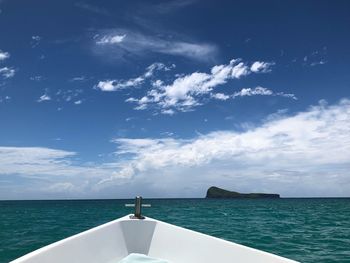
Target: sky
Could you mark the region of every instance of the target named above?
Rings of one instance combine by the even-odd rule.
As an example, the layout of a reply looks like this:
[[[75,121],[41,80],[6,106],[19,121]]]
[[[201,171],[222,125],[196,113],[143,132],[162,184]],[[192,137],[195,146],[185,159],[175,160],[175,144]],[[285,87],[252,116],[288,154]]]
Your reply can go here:
[[[192,197],[204,197],[208,187],[213,185],[240,192],[255,192],[278,193],[283,197],[350,197],[350,15],[350,2],[345,0],[331,1],[273,1],[229,1],[189,0],[167,1],[91,1],[0,0],[0,199],[130,198],[139,195],[155,198]]]

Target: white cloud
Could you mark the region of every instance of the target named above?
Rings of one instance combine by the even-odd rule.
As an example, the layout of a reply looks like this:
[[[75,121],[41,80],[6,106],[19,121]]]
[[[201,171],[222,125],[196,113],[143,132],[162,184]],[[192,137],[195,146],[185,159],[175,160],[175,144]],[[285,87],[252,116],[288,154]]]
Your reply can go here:
[[[273,63],[266,62],[256,61],[251,66],[250,70],[253,72],[257,73],[261,72],[263,73],[270,72],[271,70],[271,65],[272,67],[275,63],[271,62]]]
[[[261,87],[257,87],[253,89],[251,88],[245,88],[238,92],[235,92],[233,95],[233,97],[242,96],[246,96],[263,95],[272,95],[273,93],[274,92],[266,88]]]
[[[76,163],[73,158],[77,156],[76,152],[40,147],[0,147],[0,176],[7,176],[12,183],[12,187],[7,187],[0,190],[0,199],[4,199],[39,198],[46,198],[50,197],[57,198],[57,193],[62,193],[62,197],[73,196],[86,193],[87,190],[91,196],[94,194],[90,184],[95,184],[100,180],[114,174],[118,166],[107,163],[101,165],[89,163]]]
[[[136,87],[140,85],[144,82],[144,78],[141,76],[136,78],[135,78],[124,81],[112,80],[99,81],[99,82],[96,87],[103,91],[115,91],[131,87]]]
[[[323,103],[289,117],[283,116],[276,119],[271,118],[259,127],[253,128],[241,133],[233,131],[222,131],[214,132],[188,140],[170,138],[162,139],[114,139],[118,146],[117,156],[132,156],[129,161],[124,161],[120,164],[124,167],[114,176],[100,181],[100,187],[113,185],[114,181],[118,181],[121,175],[126,175],[145,187],[148,183],[152,182],[152,190],[171,193],[184,191],[183,186],[198,186],[203,190],[211,184],[223,185],[235,189],[249,189],[246,191],[269,191],[278,192],[284,195],[305,196],[350,195],[350,178],[347,171],[350,166],[350,100],[344,99],[338,104],[329,106]]]
[[[45,173],[55,175],[61,173],[56,168],[61,167],[67,168],[70,165],[66,162],[65,158],[72,157],[77,153],[47,148],[37,147],[0,147],[0,174],[16,174],[33,175],[37,175]]]
[[[40,97],[37,101],[38,102],[50,101],[51,99],[51,98],[48,94],[44,94],[41,96]]]
[[[37,36],[32,36],[31,39],[35,41],[40,41],[41,39],[41,37],[36,35]]]
[[[348,173],[350,165],[350,100],[344,99],[335,105],[328,105],[323,102],[304,111],[290,116],[281,115],[268,117],[262,125],[255,127],[249,127],[243,132],[228,130],[199,135],[191,139],[161,138],[147,138],[141,139],[117,138],[112,141],[119,146],[112,161],[100,164],[87,164],[75,162],[76,152],[39,147],[0,147],[0,175],[7,175],[6,179],[11,181],[14,177],[12,187],[1,188],[0,198],[12,196],[16,198],[25,197],[30,193],[43,193],[43,198],[48,197],[49,193],[62,193],[65,197],[75,195],[90,197],[116,197],[130,197],[135,194],[141,194],[151,197],[197,197],[204,196],[206,188],[211,185],[218,185],[232,190],[247,191],[277,192],[285,196],[350,196],[350,178]],[[18,184],[18,177],[25,177],[28,183]],[[11,196],[10,189],[15,189]]]
[[[164,84],[164,81],[158,80],[153,82],[153,89],[149,90],[146,95],[139,99],[129,98],[127,102],[137,103],[136,109],[140,110],[147,109],[152,106],[160,109],[162,113],[167,113],[169,109],[171,112],[180,111],[189,111],[203,103],[203,98],[208,98],[208,96],[220,100],[226,100],[232,97],[239,96],[238,93],[232,96],[227,94],[214,92],[214,89],[218,86],[225,84],[230,80],[239,79],[253,73],[261,72],[268,72],[271,63],[257,62],[265,66],[254,67],[254,72],[251,69],[255,62],[251,65],[243,62],[239,59],[232,59],[229,64],[217,65],[211,68],[210,73],[196,72],[186,75],[182,75],[178,77],[170,84]],[[247,89],[250,93],[250,95],[262,95],[262,92],[269,93],[276,95],[272,91],[259,87],[253,90]]]
[[[55,183],[49,186],[46,190],[50,192],[71,192],[76,190],[76,188],[72,183],[68,182],[64,182],[60,183]]]
[[[10,67],[5,66],[5,67],[0,68],[0,77],[6,79],[14,77],[16,70]],[[9,58],[10,57],[10,53],[0,50],[0,63],[5,60]]]
[[[0,103],[5,102],[7,102],[11,100],[11,97],[7,95],[7,96],[4,97],[0,96]]]
[[[31,75],[30,80],[35,81],[42,81],[44,79],[43,76],[38,75],[36,76],[32,76]]]
[[[79,105],[82,104],[82,100],[78,100],[74,102],[75,105]]]
[[[116,91],[132,87],[137,87],[147,84],[151,84],[151,89],[144,95],[140,98],[130,97],[124,101],[136,104],[134,110],[145,110],[151,108],[155,109],[162,114],[172,115],[179,111],[191,111],[197,106],[201,105],[211,98],[223,101],[240,96],[241,97],[245,96],[264,95],[286,97],[297,100],[296,95],[282,92],[274,92],[266,88],[261,87],[251,88],[245,88],[232,94],[227,94],[213,91],[218,86],[226,84],[229,80],[238,79],[247,76],[253,73],[266,73],[271,71],[270,67],[275,63],[270,63],[257,61],[250,64],[243,62],[239,59],[232,59],[229,64],[216,65],[211,68],[210,73],[198,72],[194,72],[186,75],[180,74],[175,75],[176,78],[170,84],[166,84],[163,80],[155,79],[154,72],[159,70],[168,71],[175,67],[175,64],[168,67],[161,63],[154,63],[146,68],[145,73],[137,77],[126,80],[107,80],[99,81],[94,87],[103,91]]]
[[[12,68],[6,67],[2,67],[4,68],[0,68],[0,76],[3,76],[1,77],[8,79],[6,78],[10,78],[14,77],[15,73],[15,70]]]
[[[98,88],[103,91],[114,91],[118,89],[118,88],[119,87],[115,86],[115,80],[106,80],[102,81],[99,81],[97,85],[95,86]]]
[[[298,60],[299,61],[301,62],[303,66],[308,66],[312,67],[317,66],[324,65],[328,63],[327,56],[328,56],[327,47],[325,46],[320,49],[316,50],[315,50],[304,56],[300,58],[295,58],[291,61],[295,64]]]
[[[43,37],[41,37],[37,35],[33,35],[32,37],[31,35],[31,41],[30,43],[32,48],[34,48],[38,46],[39,45],[42,38]]]
[[[135,31],[120,29],[113,30],[105,30],[94,36],[94,51],[98,54],[111,57],[114,57],[118,59],[125,59],[126,57],[139,56],[144,56],[153,53],[173,55],[185,57],[191,59],[203,61],[209,61],[213,59],[217,52],[216,46],[209,44],[192,42],[174,39],[174,37],[168,37],[156,35],[146,35]]]
[[[4,52],[0,50],[0,61],[2,61],[10,57],[10,54],[8,52]]]
[[[81,176],[85,175],[84,178],[91,177],[97,177],[102,178],[111,174],[115,171],[117,164],[115,163],[106,163],[101,165],[93,164],[81,164],[75,163],[73,158],[77,156],[76,152],[55,149],[42,147],[4,147],[0,146],[0,175],[9,174],[19,175],[31,177],[33,176],[37,177],[50,178],[46,176],[62,176],[66,178],[73,176]]]
[[[259,86],[255,88],[244,88],[239,91],[234,93],[232,96],[232,98],[238,97],[253,96],[261,95],[262,96],[278,96],[290,98],[296,100],[297,100],[297,97],[293,94],[281,92],[275,92],[269,89],[262,87]]]
[[[165,109],[161,111],[162,114],[169,115],[174,115],[175,113],[175,111],[171,109]]]
[[[144,83],[145,80],[153,76],[155,71],[163,70],[164,71],[168,71],[175,67],[175,65],[174,64],[168,67],[162,63],[160,63],[156,62],[147,67],[145,73],[135,78],[133,78],[126,80],[107,80],[99,81],[95,88],[97,88],[103,91],[115,91],[127,88],[133,87],[137,87]]]
[[[222,93],[213,93],[211,96],[216,99],[221,100],[226,100],[230,98],[230,96]]]
[[[325,60],[319,60],[321,61],[316,61],[311,63],[310,66],[313,66],[311,67],[319,65],[323,65],[327,63]]]
[[[75,195],[79,194],[83,194],[83,192],[87,190],[89,184],[88,180],[81,182],[77,184],[75,184],[71,182],[58,182],[56,183],[54,182],[38,190],[48,194],[55,194],[53,195],[62,194],[63,196],[67,196],[67,194]]]
[[[56,99],[56,101],[61,102],[59,101],[69,102],[67,103],[72,102],[83,101],[83,99],[78,99],[78,98],[83,92],[83,90],[81,89],[70,89],[62,90],[60,89],[55,93],[53,98],[50,99]]]
[[[126,35],[125,34],[123,35],[110,35],[104,36],[97,41],[96,40],[96,44],[101,45],[112,44],[116,44],[120,43],[125,39]]]
[[[85,76],[77,76],[79,77],[74,77],[70,79],[70,81],[75,82],[75,81],[79,82],[84,81],[87,79]]]

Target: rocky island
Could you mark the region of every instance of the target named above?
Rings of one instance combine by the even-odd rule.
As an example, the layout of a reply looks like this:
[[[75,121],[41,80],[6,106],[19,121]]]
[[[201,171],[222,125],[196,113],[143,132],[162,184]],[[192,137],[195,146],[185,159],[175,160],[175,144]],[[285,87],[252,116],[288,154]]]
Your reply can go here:
[[[206,198],[249,198],[253,199],[262,198],[280,198],[280,195],[278,194],[258,193],[251,193],[245,194],[232,191],[230,191],[213,186],[207,190]]]

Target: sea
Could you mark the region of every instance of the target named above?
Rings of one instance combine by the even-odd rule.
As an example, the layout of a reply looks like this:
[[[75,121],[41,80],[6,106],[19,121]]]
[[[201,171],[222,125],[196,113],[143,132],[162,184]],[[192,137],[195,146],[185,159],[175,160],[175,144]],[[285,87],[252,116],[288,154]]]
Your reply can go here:
[[[283,198],[281,199],[174,199],[145,199],[144,203],[152,204],[150,208],[143,208],[143,214],[150,217],[193,230],[302,262],[313,263],[350,262],[350,198],[303,198],[297,199]],[[122,200],[84,200],[26,201],[0,201],[0,262],[8,262],[43,246],[123,216],[133,212],[133,208],[125,207],[125,203],[133,203],[133,200]]]

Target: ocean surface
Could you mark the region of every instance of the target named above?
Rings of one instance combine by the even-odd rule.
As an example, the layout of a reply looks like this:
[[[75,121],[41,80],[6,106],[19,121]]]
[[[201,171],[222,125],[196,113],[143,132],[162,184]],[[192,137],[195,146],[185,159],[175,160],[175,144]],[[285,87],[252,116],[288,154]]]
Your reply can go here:
[[[145,215],[156,219],[252,247],[306,263],[323,262],[350,262],[350,199],[300,199],[220,200],[191,199],[150,199],[143,202],[150,203],[153,207],[142,209]],[[134,200],[71,200],[69,201],[0,201],[0,262],[7,262],[43,246],[133,212],[133,208],[124,207],[124,203],[132,203]]]

